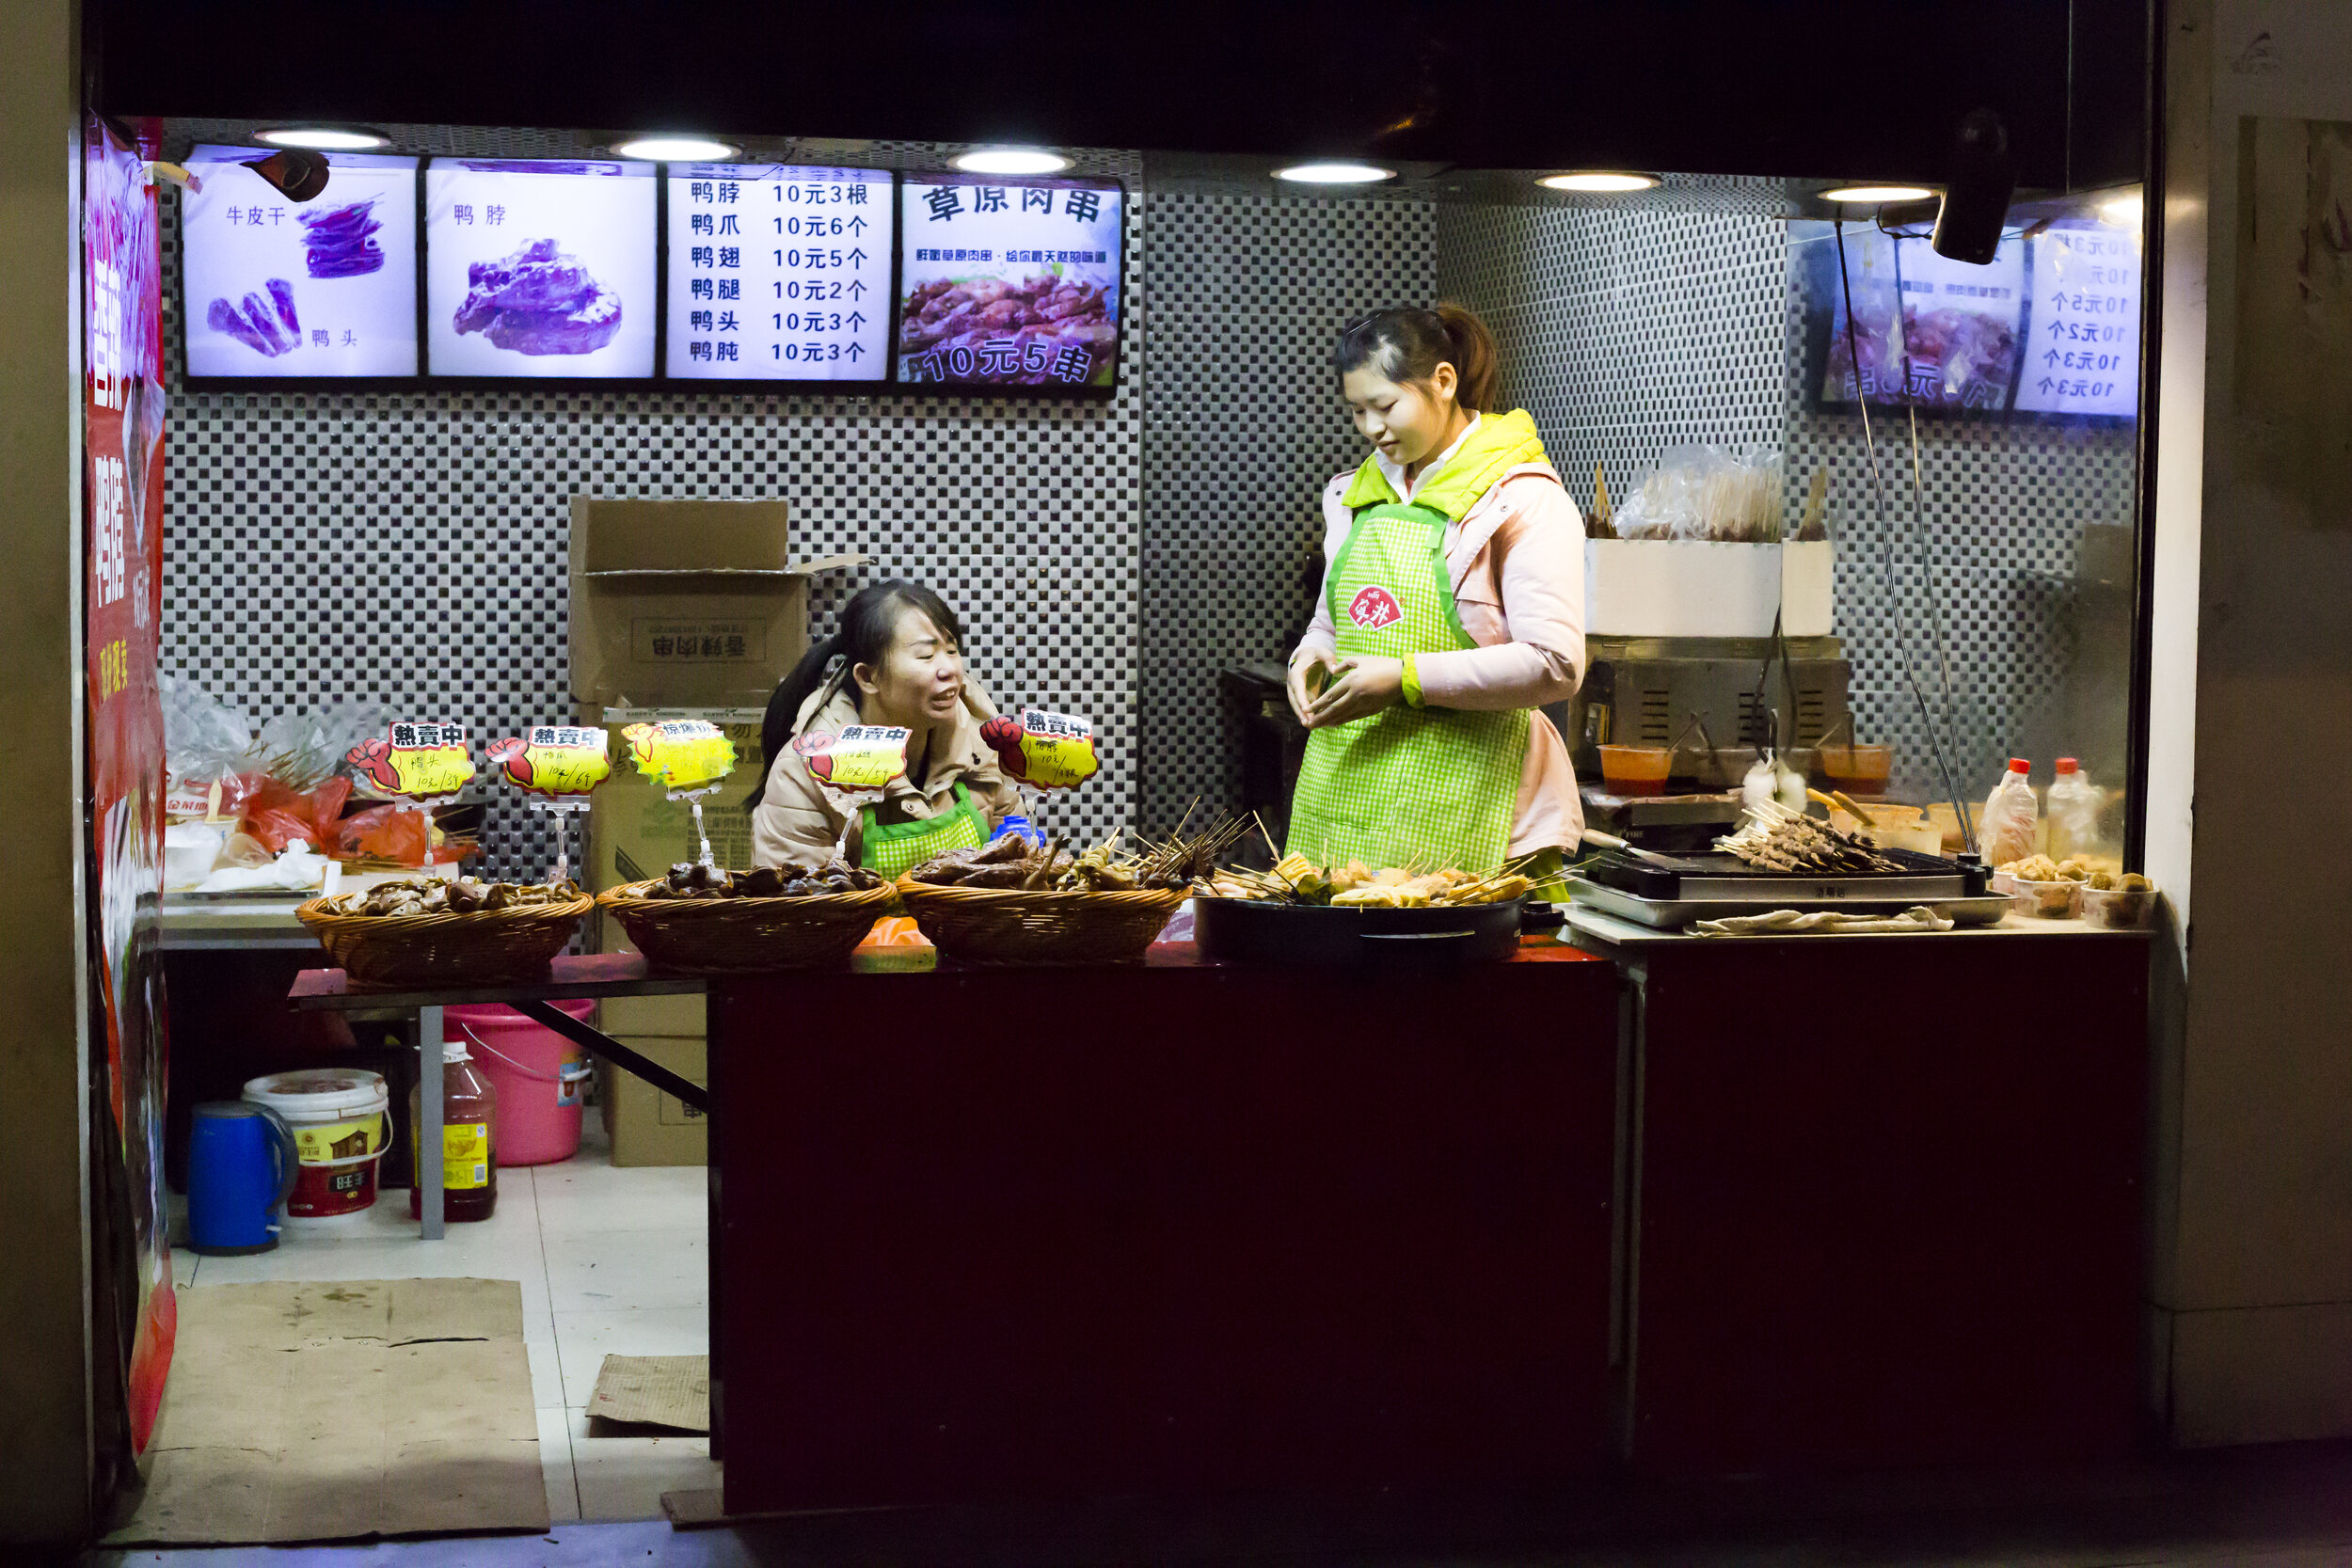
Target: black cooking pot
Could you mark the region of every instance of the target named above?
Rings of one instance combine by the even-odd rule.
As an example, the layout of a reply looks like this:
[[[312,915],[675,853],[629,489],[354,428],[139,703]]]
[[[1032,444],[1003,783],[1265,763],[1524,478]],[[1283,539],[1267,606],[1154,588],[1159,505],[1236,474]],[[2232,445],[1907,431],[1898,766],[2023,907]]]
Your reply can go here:
[[[1202,956],[1213,960],[1318,966],[1445,967],[1508,960],[1518,950],[1521,926],[1521,900],[1470,906],[1398,909],[1337,908],[1205,897],[1195,901],[1195,936]]]

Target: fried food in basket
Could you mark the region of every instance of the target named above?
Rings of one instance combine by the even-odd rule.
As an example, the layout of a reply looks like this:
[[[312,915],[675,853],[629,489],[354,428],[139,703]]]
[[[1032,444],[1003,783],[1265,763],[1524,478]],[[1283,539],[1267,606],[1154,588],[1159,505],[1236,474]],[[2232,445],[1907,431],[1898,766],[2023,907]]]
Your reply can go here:
[[[402,916],[471,912],[574,902],[586,895],[570,880],[548,883],[482,882],[467,878],[449,879],[417,878],[386,881],[367,890],[322,900],[325,912],[337,915]]]
[[[1184,888],[1210,875],[1217,856],[1247,830],[1247,823],[1228,820],[1187,837],[1181,821],[1176,834],[1161,844],[1137,836],[1138,850],[1123,850],[1124,829],[1082,853],[1071,854],[1060,838],[1041,846],[1009,833],[980,848],[951,851],[917,866],[909,874],[914,880],[930,886],[1065,893],[1168,891]]]
[[[1502,902],[1526,895],[1534,884],[1515,863],[1486,877],[1452,867],[1424,872],[1406,867],[1374,868],[1358,860],[1327,871],[1295,852],[1282,858],[1270,873],[1231,867],[1217,873],[1210,884],[1213,896],[1348,909],[1393,909],[1462,906]]]
[[[819,896],[874,890],[883,886],[885,879],[874,872],[835,858],[815,866],[794,865],[730,872],[696,862],[683,862],[673,865],[663,879],[633,890],[632,896],[646,900],[703,900],[746,898]]]

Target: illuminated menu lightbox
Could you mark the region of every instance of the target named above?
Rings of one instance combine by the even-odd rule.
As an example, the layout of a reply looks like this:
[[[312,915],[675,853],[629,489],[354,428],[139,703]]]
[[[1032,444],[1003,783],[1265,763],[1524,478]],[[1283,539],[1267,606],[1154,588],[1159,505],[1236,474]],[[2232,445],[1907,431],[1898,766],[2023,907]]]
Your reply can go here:
[[[667,176],[667,329],[664,373],[674,379],[726,380],[882,381],[887,379],[894,220],[891,174],[887,171],[766,165],[671,165]]]
[[[2051,227],[2033,239],[2029,320],[2014,404],[2017,409],[2064,415],[2136,416],[2139,363],[2141,269],[2136,233],[2117,226],[2083,223]]]
[[[657,319],[657,188],[654,166],[633,163],[436,159],[425,170],[426,367],[433,377],[650,378],[654,372]]]
[[[1116,182],[1074,179],[1010,182],[977,176],[910,175],[900,189],[900,293],[895,336],[895,380],[901,384],[1020,387],[1064,389],[1111,387],[1116,380],[1120,339],[1123,192]]]
[[[181,194],[182,250],[188,374],[198,377],[413,377],[419,369],[416,307],[416,158],[372,154],[328,153],[328,187],[310,203],[294,203],[246,166],[269,155],[269,149],[199,146],[186,162],[202,185]]]

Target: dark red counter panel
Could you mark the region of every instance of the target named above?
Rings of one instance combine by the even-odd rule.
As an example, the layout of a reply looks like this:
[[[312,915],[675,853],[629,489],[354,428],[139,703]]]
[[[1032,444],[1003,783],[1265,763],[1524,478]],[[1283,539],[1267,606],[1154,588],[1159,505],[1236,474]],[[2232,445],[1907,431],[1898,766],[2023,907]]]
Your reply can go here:
[[[1348,974],[1197,967],[785,977],[713,988],[712,1092],[722,1104],[718,1329],[729,1511],[1139,1488],[1331,1485],[1564,1474],[1602,1462],[1607,1443],[1610,1208],[1617,980],[1612,966],[1551,948],[1535,960],[1454,974]]]
[[[1648,949],[1638,1067],[1640,1121],[1631,1456],[1645,1470],[1722,1471],[2113,1456],[2135,1444],[2145,1113],[2147,945],[2130,938],[2020,936],[1973,940],[1682,944]]]

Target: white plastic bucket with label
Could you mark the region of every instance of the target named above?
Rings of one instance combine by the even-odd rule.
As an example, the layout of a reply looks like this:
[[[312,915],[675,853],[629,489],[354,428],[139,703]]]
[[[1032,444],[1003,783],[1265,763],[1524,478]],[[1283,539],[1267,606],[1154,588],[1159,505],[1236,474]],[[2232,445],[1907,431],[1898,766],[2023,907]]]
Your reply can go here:
[[[314,1069],[266,1075],[246,1083],[241,1098],[277,1111],[294,1132],[299,1164],[296,1181],[286,1204],[285,1223],[294,1229],[342,1228],[361,1222],[377,1196],[377,1165],[390,1141],[389,1096],[383,1077],[359,1069]]]

